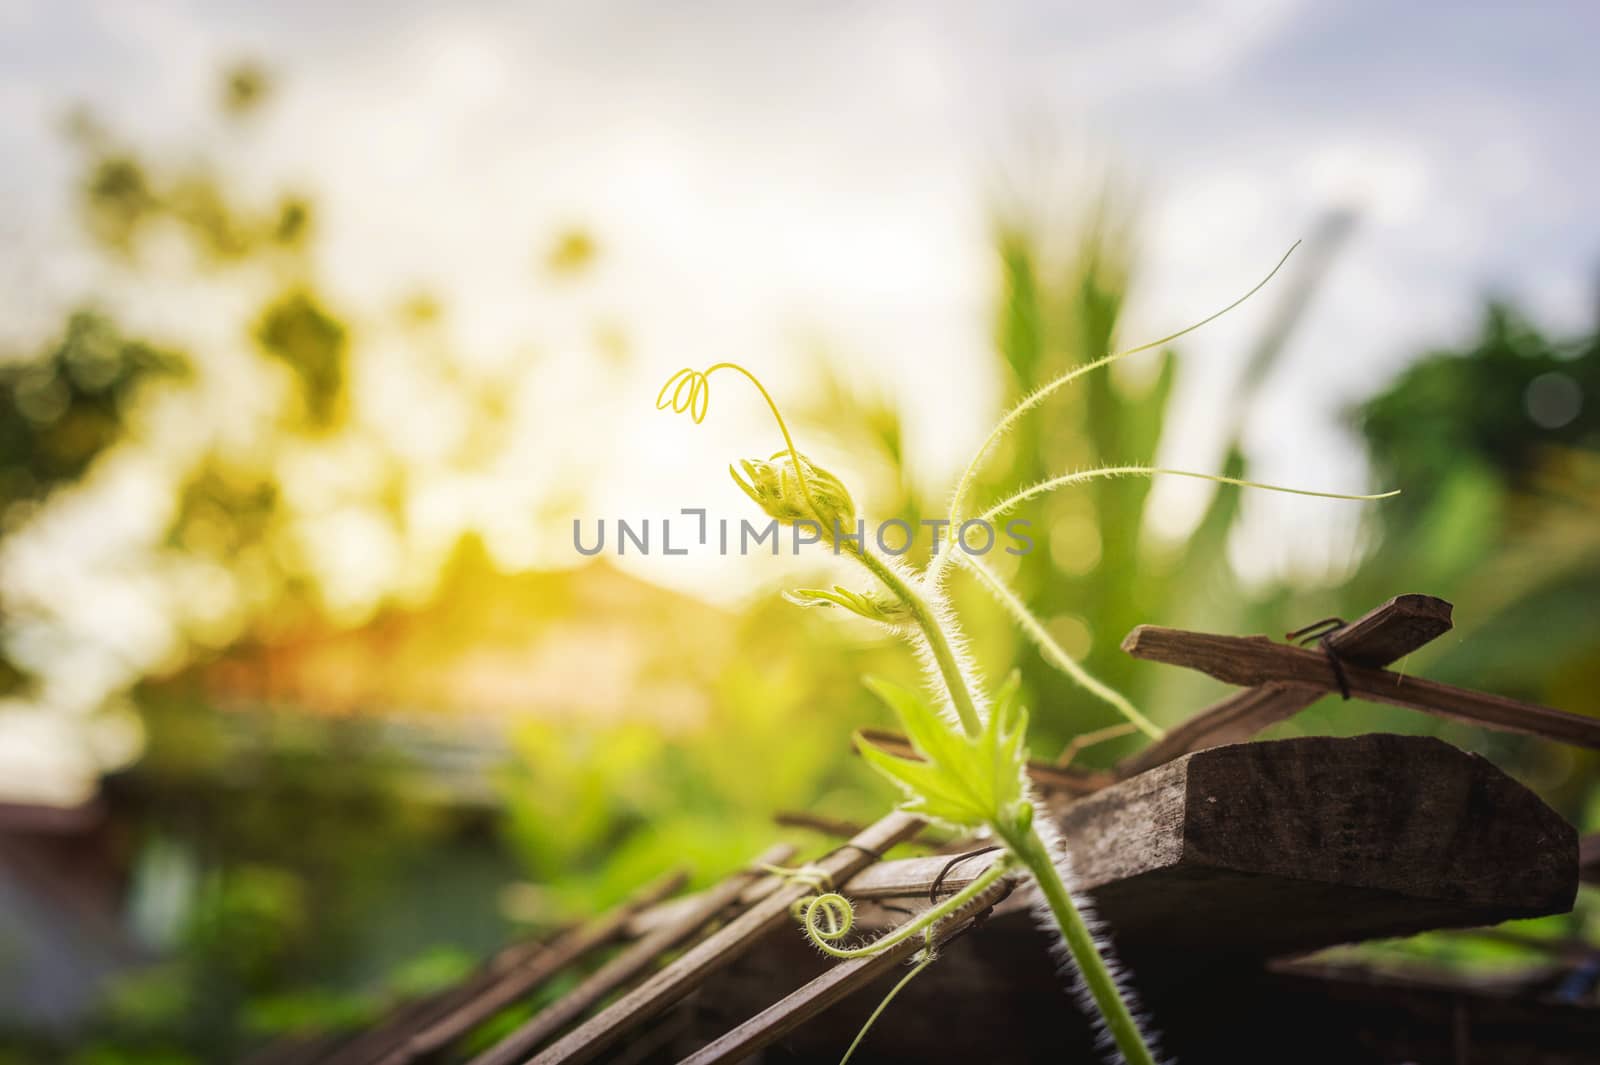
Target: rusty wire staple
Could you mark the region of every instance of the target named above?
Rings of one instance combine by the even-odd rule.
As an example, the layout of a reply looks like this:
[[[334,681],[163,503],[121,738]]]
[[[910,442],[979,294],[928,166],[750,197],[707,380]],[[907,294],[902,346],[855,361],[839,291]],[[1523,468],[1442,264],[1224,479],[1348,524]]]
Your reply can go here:
[[[958,865],[970,859],[1002,849],[997,845],[992,845],[955,856],[947,862],[933,882],[929,891],[929,904],[936,904],[939,891],[948,875]]]
[[[1328,661],[1338,689],[1344,701],[1349,701],[1351,695],[1348,680],[1342,660],[1329,640],[1348,625],[1342,618],[1335,616],[1320,620],[1286,634],[1285,639],[1303,646],[1315,640],[1322,650]]]

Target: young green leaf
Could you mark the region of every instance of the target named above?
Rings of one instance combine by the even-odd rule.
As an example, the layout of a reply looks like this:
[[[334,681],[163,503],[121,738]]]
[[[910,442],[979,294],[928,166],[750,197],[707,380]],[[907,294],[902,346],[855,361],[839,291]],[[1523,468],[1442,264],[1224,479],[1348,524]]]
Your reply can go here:
[[[785,599],[794,604],[805,607],[823,606],[838,606],[866,619],[888,625],[899,625],[909,620],[909,612],[904,605],[895,601],[849,590],[836,584],[832,590],[803,588],[782,593]]]
[[[1023,742],[1027,714],[1017,704],[1018,683],[1013,679],[1002,690],[993,712],[979,735],[972,738],[957,730],[917,692],[877,679],[868,679],[867,685],[895,711],[921,761],[901,758],[880,750],[858,735],[856,744],[866,762],[907,792],[906,811],[961,827],[974,827],[994,822],[1011,823],[1025,816],[1020,809],[1026,805],[1026,753]]]

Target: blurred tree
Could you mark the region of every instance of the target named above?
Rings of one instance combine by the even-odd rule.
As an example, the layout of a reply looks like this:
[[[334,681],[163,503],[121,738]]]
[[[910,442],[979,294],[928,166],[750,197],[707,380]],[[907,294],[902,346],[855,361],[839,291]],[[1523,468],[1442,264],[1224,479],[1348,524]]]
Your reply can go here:
[[[1486,308],[1478,337],[1464,350],[1431,352],[1410,366],[1387,389],[1363,403],[1354,416],[1381,475],[1409,488],[1393,505],[1383,508],[1380,517],[1388,527],[1411,530],[1451,489],[1439,476],[1473,470],[1518,493],[1531,490],[1539,468],[1553,448],[1574,447],[1600,451],[1600,404],[1591,399],[1600,392],[1600,340],[1593,334],[1561,342],[1545,337],[1508,304],[1496,301]]]
[[[185,358],[124,335],[109,318],[94,311],[77,311],[69,318],[62,336],[38,356],[0,363],[0,539],[25,524],[56,489],[84,478],[96,460],[121,442],[128,432],[128,414],[142,390],[155,381],[180,377],[188,371]],[[0,643],[0,695],[15,688],[23,681],[23,672],[11,662]],[[0,597],[0,623],[7,620],[4,599]]]
[[[1462,349],[1429,353],[1350,414],[1383,481],[1403,486],[1405,494],[1375,511],[1375,547],[1342,593],[1349,610],[1406,589],[1429,591],[1457,604],[1457,633],[1419,655],[1432,677],[1540,701],[1579,713],[1600,714],[1600,571],[1600,345],[1600,332],[1559,339],[1542,334],[1509,304],[1489,302],[1477,339]],[[1522,772],[1576,821],[1592,816],[1600,757],[1515,737],[1476,738],[1456,727],[1452,739],[1491,745],[1497,760]]]
[[[223,345],[181,354],[127,334],[103,311],[72,313],[57,340],[38,356],[0,361],[0,537],[31,523],[56,490],[87,481],[99,459],[121,446],[151,448],[174,478],[175,504],[166,537],[142,563],[151,577],[170,572],[224,574],[225,606],[179,594],[185,656],[205,656],[258,631],[268,621],[282,630],[326,610],[326,600],[308,556],[305,509],[292,498],[291,467],[336,471],[373,452],[378,475],[356,481],[351,502],[401,536],[407,505],[398,456],[382,453],[376,432],[350,417],[358,339],[350,316],[318,284],[313,204],[295,192],[258,202],[241,195],[213,150],[177,162],[136,149],[81,110],[67,128],[80,157],[79,215],[112,278],[159,278],[166,283],[230,284],[259,302],[239,322],[248,367]],[[489,901],[511,870],[490,844],[480,811],[441,811],[435,799],[398,786],[397,755],[379,728],[354,737],[263,724],[259,747],[241,756],[230,715],[141,687],[147,748],[138,768],[108,784],[118,814],[140,811],[129,830],[133,911],[146,891],[179,907],[177,929],[151,946],[165,959],[113,989],[104,1014],[83,1025],[83,1061],[236,1061],[251,1042],[286,1025],[319,1027],[368,1015],[400,981],[415,992],[419,977],[407,967],[416,951],[462,941],[481,949],[503,940],[506,927]],[[462,396],[476,416],[453,461],[467,467],[504,446],[505,382],[463,376],[426,328],[442,311],[434,300],[426,319],[404,324],[401,338],[423,350],[413,364],[434,369],[439,399]],[[271,103],[271,79],[260,66],[246,65],[225,72],[218,104],[227,132]],[[139,438],[129,417],[145,400],[164,402],[163,417],[185,420],[198,447]],[[412,883],[452,896],[451,905],[430,910],[408,895]],[[194,876],[174,879],[151,855],[178,853]],[[383,930],[384,910],[416,910],[402,934]],[[451,870],[422,880],[411,874],[424,853]],[[276,372],[290,383],[281,393],[249,383]],[[73,1054],[72,1047],[41,1046],[32,1061]],[[0,655],[0,685],[16,684],[17,671]]]
[[[36,357],[0,364],[0,509],[0,532],[20,525],[55,488],[84,478],[94,460],[115,446],[127,431],[126,416],[139,390],[154,380],[175,378],[187,372],[185,358],[124,335],[110,319],[93,311],[78,311],[69,318],[62,336]]]
[[[266,308],[256,329],[256,338],[265,352],[288,366],[297,378],[299,399],[310,429],[321,431],[337,427],[345,401],[348,353],[346,327],[319,303],[315,295],[296,288],[284,294]]]

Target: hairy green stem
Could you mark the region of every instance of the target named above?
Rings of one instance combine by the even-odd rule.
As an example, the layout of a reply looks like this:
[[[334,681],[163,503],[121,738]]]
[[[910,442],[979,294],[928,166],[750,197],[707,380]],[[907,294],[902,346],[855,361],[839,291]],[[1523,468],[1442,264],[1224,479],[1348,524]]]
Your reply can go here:
[[[998,502],[983,512],[977,520],[991,522],[998,516],[1031,499],[1059,488],[1095,480],[1125,476],[1175,476],[1310,497],[1354,501],[1376,501],[1400,494],[1399,490],[1375,494],[1345,494],[1293,488],[1213,474],[1156,467],[1128,465],[1093,469],[1046,479]]]
[[[1017,838],[1006,838],[1007,847],[1030,872],[1038,884],[1085,984],[1102,1016],[1117,1047],[1129,1065],[1155,1065],[1155,1059],[1098,949],[1083,916],[1074,903],[1046,846],[1035,829],[1029,828]]]
[[[818,899],[806,910],[805,921],[809,936],[824,952],[840,958],[861,957],[899,942],[970,901],[1004,875],[1013,860],[1021,863],[1032,874],[1048,904],[1065,943],[1110,1031],[1128,1065],[1155,1065],[1155,1061],[1082,916],[1073,901],[1045,845],[1034,827],[1018,830],[1015,825],[993,820],[990,826],[1006,846],[1006,856],[945,903],[869,946],[850,951],[834,948],[817,933],[814,915]],[[950,697],[970,738],[978,736],[981,726],[970,690],[955,658],[952,641],[943,623],[913,586],[892,567],[864,550],[850,551],[907,607],[930,647]]]
[[[951,500],[948,518],[950,529],[958,529],[962,521],[965,498],[984,459],[996,444],[1022,416],[1039,405],[1052,394],[1078,378],[1131,355],[1157,348],[1197,330],[1229,312],[1247,301],[1273,278],[1299,245],[1298,239],[1264,278],[1242,296],[1221,309],[1191,325],[1153,341],[1116,352],[1069,370],[1031,392],[1009,410],[993,428],[960,476]],[[940,580],[948,560],[937,556],[929,566],[929,579],[934,582]]]
[[[964,730],[969,737],[975,737],[981,732],[982,723],[974,700],[958,663],[952,643],[926,599],[896,570],[865,549],[851,551],[890,591],[906,605],[928,644]]]
[[[1077,684],[1114,708],[1142,732],[1152,739],[1161,739],[1165,733],[1137,709],[1126,697],[1095,677],[1057,642],[1021,600],[999,577],[975,557],[963,557],[960,564],[972,572],[1036,645],[1047,662],[1071,677]]]

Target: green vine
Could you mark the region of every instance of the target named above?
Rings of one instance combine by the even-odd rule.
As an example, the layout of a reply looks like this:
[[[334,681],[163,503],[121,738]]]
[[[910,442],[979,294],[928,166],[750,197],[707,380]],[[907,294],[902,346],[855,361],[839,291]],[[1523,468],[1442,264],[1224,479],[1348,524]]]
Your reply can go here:
[[[1018,703],[1019,679],[1015,673],[988,699],[964,648],[961,629],[941,587],[951,560],[973,573],[1056,667],[1117,709],[1133,726],[1154,739],[1162,732],[1125,698],[1093,677],[1058,645],[1019,597],[977,559],[953,550],[937,555],[923,573],[915,573],[868,548],[866,537],[844,538],[840,530],[856,527],[856,505],[842,481],[800,453],[774,399],[748,369],[725,361],[702,371],[682,369],[663,386],[656,405],[703,420],[709,408],[709,379],[724,368],[744,375],[760,393],[776,421],[786,447],[764,461],[745,460],[729,470],[740,487],[762,510],[782,524],[809,523],[837,553],[853,558],[882,587],[888,598],[835,586],[832,590],[801,589],[787,595],[796,604],[843,608],[909,637],[922,652],[939,707],[916,692],[870,677],[867,684],[896,713],[920,759],[893,756],[856,735],[855,742],[864,760],[903,791],[905,811],[965,832],[987,832],[1003,845],[1002,855],[966,887],[874,941],[857,947],[838,946],[855,925],[851,903],[811,870],[775,870],[817,891],[797,904],[795,914],[817,949],[839,959],[865,958],[922,934],[927,942],[915,969],[890,992],[890,999],[932,960],[936,927],[1006,877],[1023,873],[1033,881],[1115,1045],[1130,1065],[1154,1065],[1150,1043],[1106,961],[1107,945],[1097,942],[1070,890],[1063,857],[1053,853],[1035,822],[1035,805],[1027,775],[1026,712]],[[1027,396],[999,421],[961,476],[952,497],[948,527],[960,528],[967,496],[982,461],[1009,428],[1052,393],[1086,373],[1183,336],[1238,306],[1265,285],[1289,257],[1287,252],[1265,279],[1225,308],[1176,333],[1071,370]],[[1068,473],[1023,489],[981,510],[977,520],[989,521],[1041,495],[1098,478],[1169,475],[1326,498],[1372,500],[1396,494],[1354,496],[1296,489],[1183,470],[1125,465]],[[888,1005],[885,999],[867,1025]]]

